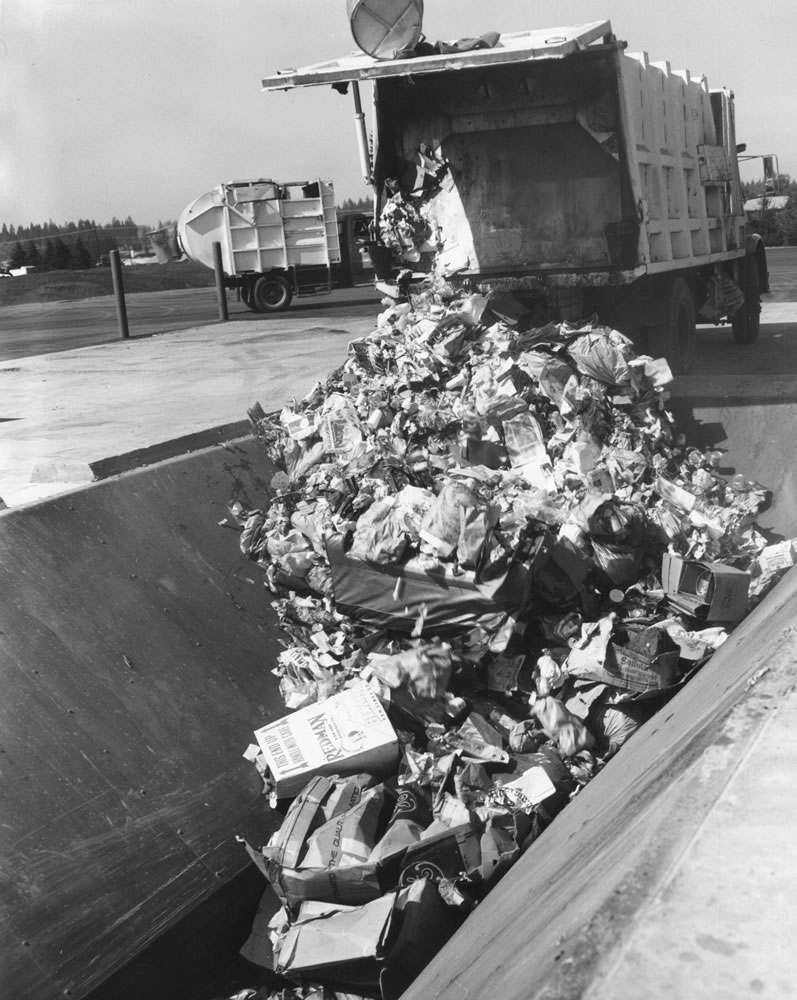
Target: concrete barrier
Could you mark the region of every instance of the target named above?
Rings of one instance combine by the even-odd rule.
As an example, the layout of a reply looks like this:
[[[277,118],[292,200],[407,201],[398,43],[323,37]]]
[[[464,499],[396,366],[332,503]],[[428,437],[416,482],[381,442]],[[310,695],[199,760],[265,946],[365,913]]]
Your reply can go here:
[[[0,513],[0,647],[3,819],[0,836],[3,871],[0,910],[3,994],[18,998],[86,995],[150,947],[214,897],[217,914],[203,917],[205,940],[227,940],[236,915],[238,928],[247,923],[263,885],[234,836],[267,837],[270,822],[254,768],[240,757],[254,728],[285,713],[270,668],[281,638],[260,571],[239,555],[236,534],[223,523],[231,498],[254,505],[263,494],[266,462],[256,441],[244,439],[123,475],[57,498]],[[183,986],[202,968],[203,950],[196,935],[178,973]],[[153,972],[159,983],[147,996],[170,995],[170,972],[161,960]],[[117,976],[113,997],[126,996],[123,980]]]

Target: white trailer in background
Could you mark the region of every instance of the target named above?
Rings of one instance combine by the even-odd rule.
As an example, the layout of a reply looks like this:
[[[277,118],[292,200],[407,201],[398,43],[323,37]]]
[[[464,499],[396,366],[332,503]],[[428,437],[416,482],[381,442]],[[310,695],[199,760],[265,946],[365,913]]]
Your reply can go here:
[[[482,287],[504,285],[522,295],[542,297],[561,318],[576,319],[593,312],[624,331],[645,336],[647,350],[666,354],[676,372],[687,370],[694,356],[696,320],[732,323],[735,340],[753,342],[758,334],[761,292],[769,288],[762,240],[746,231],[735,134],[733,96],[727,89],[710,90],[706,79],[650,61],[645,53],[628,54],[607,21],[503,35],[493,47],[428,54],[422,46],[414,58],[377,59],[363,53],[265,78],[265,90],[327,84],[340,91],[352,87],[356,113],[360,110],[359,84],[373,83],[375,152],[373,167],[377,217],[396,181],[410,198],[419,163],[430,154],[447,168],[446,182],[424,195],[424,211],[439,233],[438,253],[454,273]]]

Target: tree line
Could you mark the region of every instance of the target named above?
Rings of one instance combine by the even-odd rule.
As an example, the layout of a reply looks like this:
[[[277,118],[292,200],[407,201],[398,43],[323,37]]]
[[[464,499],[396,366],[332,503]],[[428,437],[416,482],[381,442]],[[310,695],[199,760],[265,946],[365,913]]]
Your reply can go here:
[[[39,271],[52,270],[83,269],[107,262],[111,250],[147,252],[151,249],[148,234],[153,229],[158,229],[175,224],[172,220],[158,222],[156,227],[139,225],[129,216],[123,220],[114,217],[109,223],[99,224],[92,219],[80,219],[60,225],[52,221],[16,226],[4,222],[0,228],[0,268],[32,267]],[[372,201],[364,199],[346,199],[338,209],[372,211]]]
[[[148,247],[147,233],[151,227],[138,225],[129,215],[124,221],[114,217],[111,222],[100,225],[90,218],[58,225],[52,221],[16,226],[3,223],[0,229],[0,265],[9,268],[31,267],[41,270],[85,269],[106,261],[111,250],[140,251]]]

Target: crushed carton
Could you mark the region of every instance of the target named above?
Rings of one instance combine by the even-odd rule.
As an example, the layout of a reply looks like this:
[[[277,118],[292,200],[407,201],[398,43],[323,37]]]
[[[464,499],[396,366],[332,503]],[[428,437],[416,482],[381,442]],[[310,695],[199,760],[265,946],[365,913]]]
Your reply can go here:
[[[379,776],[389,775],[396,769],[399,757],[397,736],[378,697],[366,683],[359,681],[321,703],[312,704],[255,731],[255,735],[268,769],[270,781],[278,798],[298,794],[310,778],[316,775],[351,774],[363,771]]]
[[[444,903],[434,882],[421,878],[402,889],[390,892],[362,906],[354,907],[316,903],[303,903],[296,919],[287,929],[275,950],[275,967],[280,973],[297,974],[355,992],[365,989],[372,995],[380,988],[384,1000],[399,996],[452,935],[461,921],[455,911]]]
[[[737,622],[743,618],[746,611],[748,592],[751,577],[750,573],[719,562],[690,561],[667,551],[662,558],[662,583],[665,594],[670,604],[688,615],[708,621],[725,622]]]
[[[601,680],[640,694],[668,688],[678,679],[680,649],[664,630],[655,627],[651,627],[633,635],[627,644],[610,643]]]
[[[395,797],[382,783],[370,788],[354,788],[351,783],[339,778],[335,783],[341,790],[337,801],[347,800],[352,804],[341,812],[337,809],[324,821],[324,811],[318,810],[316,790],[323,792],[324,776],[317,776],[291,805],[279,831],[262,851],[266,864],[262,870],[285,905],[293,907],[308,899],[325,902],[358,905],[379,897],[396,882],[383,874],[381,865],[371,862],[369,856],[393,806]]]

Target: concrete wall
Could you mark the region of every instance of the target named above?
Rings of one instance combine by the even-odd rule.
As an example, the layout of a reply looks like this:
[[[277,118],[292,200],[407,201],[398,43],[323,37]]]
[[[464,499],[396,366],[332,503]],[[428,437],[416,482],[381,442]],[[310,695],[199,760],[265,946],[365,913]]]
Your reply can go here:
[[[221,525],[231,498],[255,506],[263,493],[267,465],[258,445],[250,439],[201,451],[40,503],[0,513],[0,704],[2,821],[0,825],[0,915],[3,994],[17,998],[85,995],[221,889],[252,869],[234,834],[266,840],[270,819],[254,768],[241,757],[254,728],[285,713],[270,670],[280,636],[260,570],[239,555],[237,533]],[[241,892],[240,901],[251,905],[261,877]],[[194,942],[192,961],[201,965],[202,951]],[[232,917],[221,908],[218,915],[228,926]],[[206,931],[223,935],[224,925]]]

